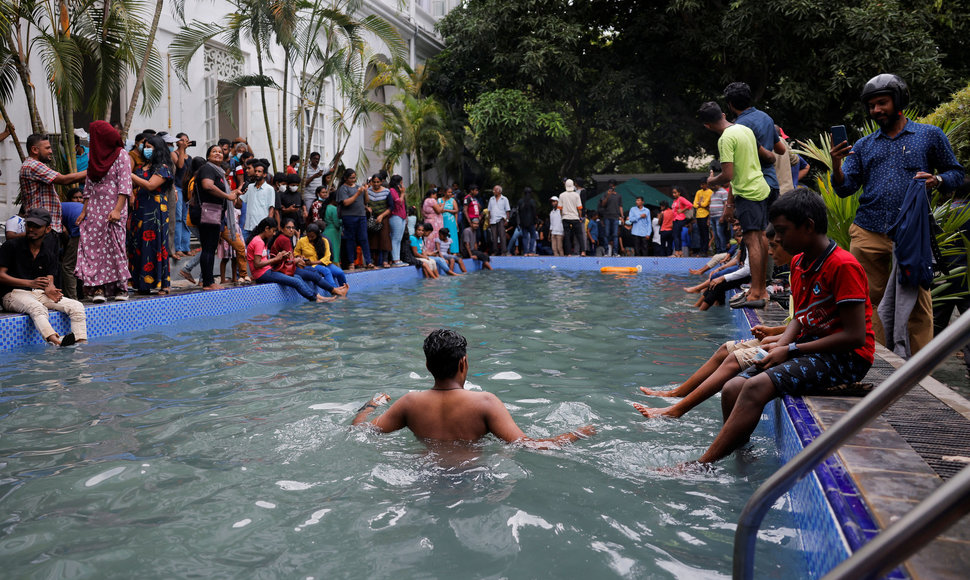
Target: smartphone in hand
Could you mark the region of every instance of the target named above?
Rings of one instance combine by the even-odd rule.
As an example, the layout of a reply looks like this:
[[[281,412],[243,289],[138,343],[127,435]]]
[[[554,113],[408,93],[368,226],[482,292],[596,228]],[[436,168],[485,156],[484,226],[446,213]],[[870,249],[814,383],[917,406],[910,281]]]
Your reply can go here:
[[[831,126],[832,146],[836,146],[844,142],[848,142],[846,127],[843,125]]]

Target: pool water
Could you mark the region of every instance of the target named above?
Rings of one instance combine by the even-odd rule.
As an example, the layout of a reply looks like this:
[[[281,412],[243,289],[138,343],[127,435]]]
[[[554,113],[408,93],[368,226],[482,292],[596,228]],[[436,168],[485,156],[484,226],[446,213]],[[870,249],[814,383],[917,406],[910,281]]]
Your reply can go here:
[[[670,473],[657,469],[699,457],[721,426],[719,398],[706,402],[680,420],[644,420],[629,403],[648,400],[635,387],[683,381],[722,341],[739,335],[729,312],[720,308],[700,314],[680,289],[690,280],[674,275],[603,276],[597,272],[494,272],[384,287],[326,305],[296,303],[96,341],[79,348],[58,350],[33,347],[5,354],[0,376],[0,562],[4,577],[276,578],[729,578],[733,533],[743,502],[780,465],[772,435],[759,430],[747,448],[706,472]],[[592,422],[600,433],[560,451],[534,451],[507,446],[492,438],[475,445],[426,446],[405,430],[388,436],[348,427],[356,409],[378,391],[396,397],[431,385],[421,348],[424,335],[442,325],[461,331],[469,340],[469,387],[497,393],[527,435],[545,438]],[[802,577],[805,563],[791,517],[782,501],[769,514],[759,540],[758,577]]]

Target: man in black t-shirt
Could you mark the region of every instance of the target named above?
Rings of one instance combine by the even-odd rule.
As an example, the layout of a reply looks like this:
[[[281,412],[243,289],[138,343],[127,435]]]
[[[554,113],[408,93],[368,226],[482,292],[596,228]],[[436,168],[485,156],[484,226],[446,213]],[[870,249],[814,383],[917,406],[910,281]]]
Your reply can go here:
[[[40,334],[48,343],[64,346],[87,340],[85,309],[80,302],[66,298],[54,283],[54,276],[59,267],[59,246],[56,236],[51,233],[51,216],[47,210],[38,207],[28,210],[25,220],[26,236],[7,241],[0,248],[0,302],[5,310],[29,315]],[[62,337],[55,332],[49,321],[49,309],[61,311],[70,317],[72,333]]]

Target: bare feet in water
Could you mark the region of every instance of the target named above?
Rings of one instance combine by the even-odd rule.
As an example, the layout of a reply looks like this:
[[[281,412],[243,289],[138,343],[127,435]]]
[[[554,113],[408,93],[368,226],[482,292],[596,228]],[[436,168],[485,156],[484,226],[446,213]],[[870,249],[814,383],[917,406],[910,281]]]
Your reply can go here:
[[[701,268],[697,269],[689,269],[689,273],[693,275],[698,275],[703,274],[706,270],[706,268]]]
[[[659,418],[663,417],[672,418],[677,418],[681,416],[675,412],[672,412],[673,407],[659,408],[649,408],[639,403],[633,403],[633,406],[643,415],[648,418]]]
[[[649,396],[672,397],[677,397],[681,396],[675,393],[675,389],[667,390],[658,390],[650,389],[646,387],[639,387],[640,391]]]

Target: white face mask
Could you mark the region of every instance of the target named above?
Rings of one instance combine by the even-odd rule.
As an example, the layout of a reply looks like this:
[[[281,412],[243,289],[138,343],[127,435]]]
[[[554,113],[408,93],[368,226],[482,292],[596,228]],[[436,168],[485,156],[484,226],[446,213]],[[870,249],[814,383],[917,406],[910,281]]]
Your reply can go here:
[[[298,186],[296,185],[290,185],[289,184],[288,189],[290,192],[297,192],[298,190]]]
[[[282,192],[286,191],[287,186],[285,184],[281,184],[279,185],[278,186],[278,191]]]

